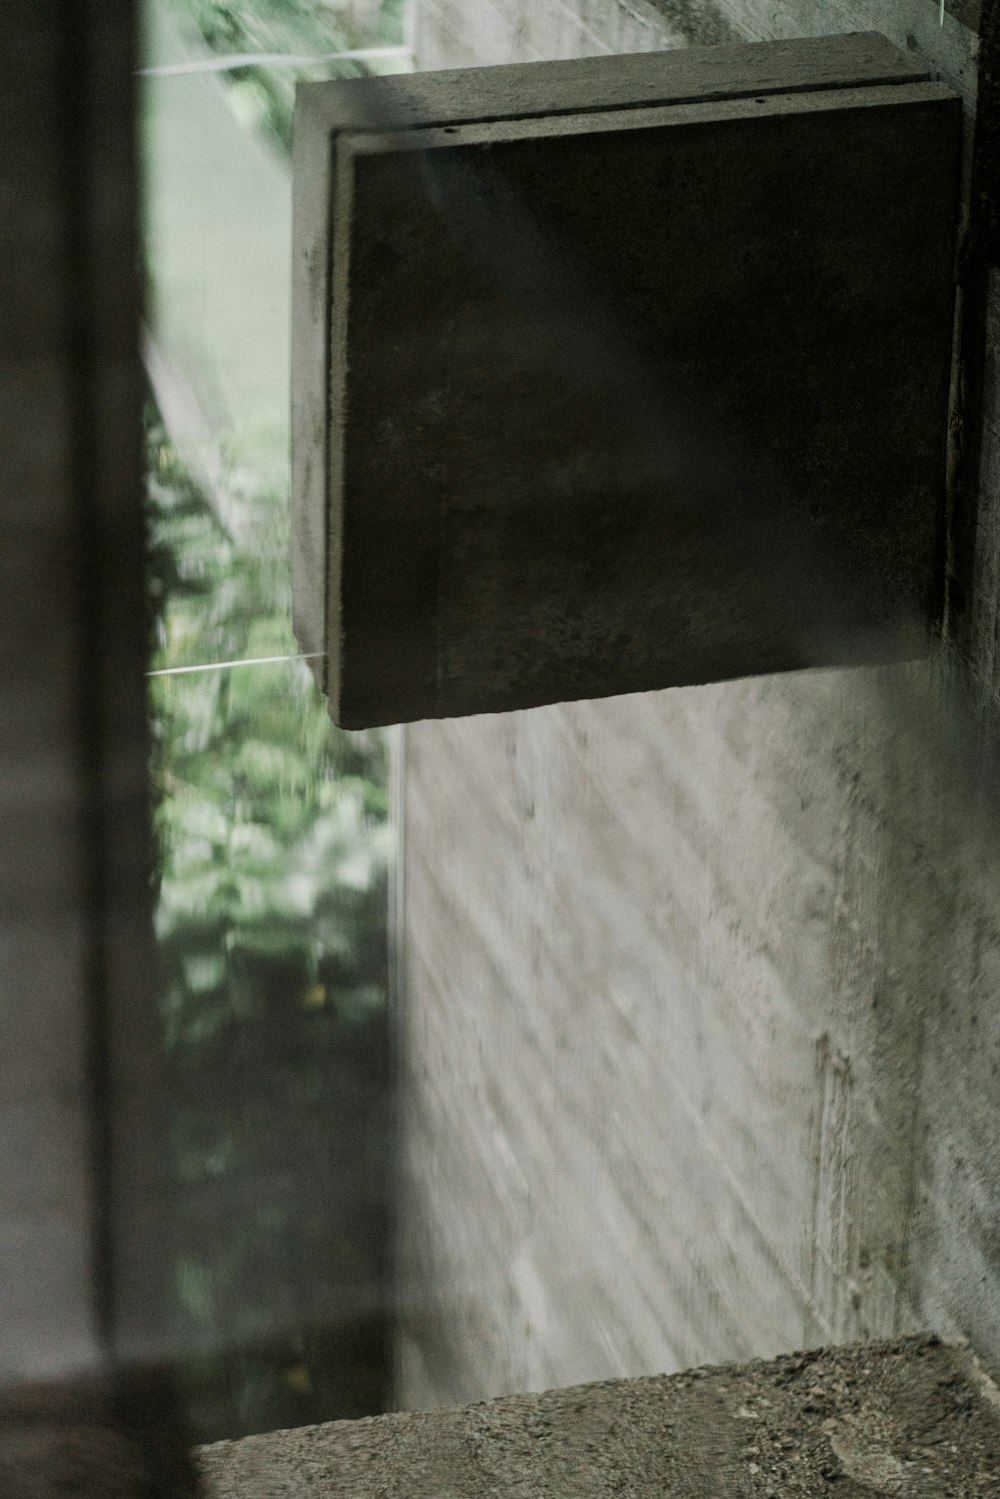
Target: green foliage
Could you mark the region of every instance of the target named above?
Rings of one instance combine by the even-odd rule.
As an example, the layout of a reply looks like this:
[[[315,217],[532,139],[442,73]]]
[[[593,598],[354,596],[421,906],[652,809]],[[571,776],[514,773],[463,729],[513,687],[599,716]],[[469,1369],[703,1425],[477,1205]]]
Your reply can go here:
[[[375,1298],[384,1280],[388,1177],[386,982],[387,751],[382,733],[346,734],[333,726],[305,662],[285,662],[157,676],[151,683],[162,1033],[173,1085],[171,1145],[176,1198],[175,1304],[179,1335],[200,1357],[189,1369],[193,1422],[202,1439],[361,1412],[348,1396],[352,1388],[376,1389],[382,1334],[377,1316],[351,1356],[362,1361],[360,1383],[344,1366],[345,1330],[338,1288],[364,1285]],[[148,415],[149,586],[155,669],[294,652],[287,611],[287,567],[234,538],[178,458],[153,408]],[[250,495],[242,519],[275,511],[276,497]]]
[[[173,9],[189,31],[193,32],[217,55],[263,54],[315,57],[340,52],[402,45],[404,0],[312,0],[248,0],[244,3],[225,3],[221,0],[172,0]],[[263,128],[284,149],[290,148],[295,78],[357,75],[363,69],[351,60],[311,67],[301,66],[294,72],[265,66],[245,66],[227,73],[233,103],[244,122]]]
[[[173,1295],[176,1337],[189,1352],[185,1367],[191,1423],[200,1441],[375,1411],[384,1400],[390,1073],[386,1009],[387,749],[382,733],[346,734],[334,728],[305,662],[155,676],[151,688],[162,1034],[173,1085],[170,1143],[176,1197]],[[181,462],[155,410],[148,414],[149,586],[154,669],[293,654],[287,532],[285,435],[259,416],[260,401],[222,432],[209,494]],[[158,0],[200,49],[222,54],[316,55],[402,43],[402,0]],[[350,63],[240,67],[221,74],[233,111],[288,154],[296,81],[362,71]],[[180,233],[182,254],[164,270],[162,237],[148,238],[150,284],[162,295],[183,292],[166,321],[174,353],[207,353],[183,318],[198,316],[189,284],[197,257]],[[180,127],[167,107],[169,78],[148,94],[163,136],[157,161],[188,153],[209,174],[214,143]],[[176,173],[152,184],[161,227],[179,222],[197,246],[206,227],[188,198],[160,199],[179,185]],[[225,350],[211,350],[223,366],[239,343],[237,320]],[[227,317],[243,318],[245,296],[223,304]]]

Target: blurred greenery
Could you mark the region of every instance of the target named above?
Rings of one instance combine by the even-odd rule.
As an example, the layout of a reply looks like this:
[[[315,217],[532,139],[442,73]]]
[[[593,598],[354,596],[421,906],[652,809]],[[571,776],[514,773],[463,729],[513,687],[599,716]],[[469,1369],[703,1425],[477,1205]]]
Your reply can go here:
[[[387,741],[382,731],[346,734],[334,726],[305,661],[183,671],[188,666],[295,654],[288,554],[287,373],[288,150],[295,81],[361,71],[348,63],[227,69],[219,82],[189,71],[149,79],[143,103],[147,280],[154,345],[165,358],[164,388],[186,421],[171,435],[152,400],[147,410],[148,568],[152,662],[151,699],[162,1032],[171,1088],[170,1152],[175,1189],[173,1314],[191,1425],[199,1441],[376,1412],[386,1406],[391,1084],[387,1007]],[[402,44],[402,0],[147,0],[147,44],[152,64],[186,63],[211,53],[309,55]],[[365,66],[390,69],[405,65],[396,57]]]
[[[151,678],[155,823],[158,855],[156,920],[162,966],[161,1011],[172,1089],[172,1167],[177,1186],[175,1299],[178,1338],[194,1355],[185,1372],[200,1440],[378,1410],[384,1403],[389,1084],[386,1008],[387,751],[384,735],[337,730],[304,662],[286,661]],[[255,658],[294,650],[280,588],[272,615],[259,616],[259,593],[242,586],[261,564],[233,539],[180,461],[152,404],[147,423],[153,669],[168,669],[184,660]]]
[[[279,54],[314,57],[337,52],[402,46],[404,0],[241,0],[228,4],[218,0],[171,0],[171,8],[189,31],[195,33],[216,55]],[[347,76],[384,67],[397,72],[400,60],[369,59],[363,66],[347,59],[333,67],[328,62],[311,69],[301,65],[296,73],[252,64],[227,73],[235,108],[245,122],[259,126],[287,150],[291,145],[295,78]]]

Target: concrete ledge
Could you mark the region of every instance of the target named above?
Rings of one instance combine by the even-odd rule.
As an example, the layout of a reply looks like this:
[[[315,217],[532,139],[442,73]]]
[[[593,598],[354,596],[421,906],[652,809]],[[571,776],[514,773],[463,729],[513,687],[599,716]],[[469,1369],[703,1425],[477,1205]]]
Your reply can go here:
[[[860,1498],[873,1495],[930,1496],[941,1499],[995,1499],[1000,1493],[1000,1397],[967,1349],[923,1337],[800,1353],[765,1362],[691,1370],[679,1375],[623,1380],[510,1397],[452,1410],[405,1413],[268,1434],[202,1448],[198,1455],[209,1499],[476,1499],[735,1499]]]

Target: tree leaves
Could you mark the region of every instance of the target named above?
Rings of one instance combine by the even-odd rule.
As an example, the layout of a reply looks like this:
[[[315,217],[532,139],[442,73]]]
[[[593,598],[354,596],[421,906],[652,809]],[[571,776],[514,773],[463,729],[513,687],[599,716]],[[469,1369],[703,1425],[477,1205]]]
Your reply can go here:
[[[293,1393],[296,1420],[345,1415],[341,1345],[314,1327],[344,1278],[379,1285],[384,1273],[387,1171],[371,1168],[387,1152],[386,883],[390,855],[386,741],[380,732],[348,735],[333,725],[305,662],[285,661],[152,678],[154,816],[158,848],[156,926],[160,948],[162,1037],[174,1078],[172,1149],[177,1196],[176,1306],[183,1338],[204,1353],[193,1420],[205,1439],[283,1423]],[[269,612],[261,610],[261,557],[242,548],[185,470],[152,408],[149,414],[150,611],[157,669],[294,652],[286,577],[276,585]],[[271,1337],[270,1349],[232,1356],[250,1335]],[[280,507],[280,496],[250,496],[260,513]],[[370,1348],[360,1356],[370,1383]],[[299,1370],[291,1385],[280,1371]]]

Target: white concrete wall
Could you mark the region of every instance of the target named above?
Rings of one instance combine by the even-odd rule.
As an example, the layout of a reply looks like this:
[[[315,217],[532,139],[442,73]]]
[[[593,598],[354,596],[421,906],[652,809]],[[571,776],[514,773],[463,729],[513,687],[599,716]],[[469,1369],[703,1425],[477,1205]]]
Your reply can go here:
[[[995,1373],[1000,1366],[1000,873],[994,780],[978,802],[943,661],[885,670],[799,674],[408,728],[405,738],[400,1012],[404,1135],[398,1404],[413,1407],[779,1351],[925,1326],[966,1334]],[[902,3],[662,3],[663,19],[637,0],[419,0],[416,39],[421,66],[459,65],[723,39],[723,29],[752,38],[876,28],[928,55],[974,107],[975,32],[925,0]],[[970,712],[993,700],[998,551],[991,506],[1000,491],[1000,448],[994,363],[983,474],[980,579],[972,637],[986,684]],[[999,346],[1000,280],[993,284],[991,350]]]
[[[491,65],[499,63],[654,50],[686,44],[682,29],[666,21],[646,0],[588,0],[538,4],[531,0],[489,0],[473,5],[467,0],[415,0],[413,7],[413,44],[419,69]]]

